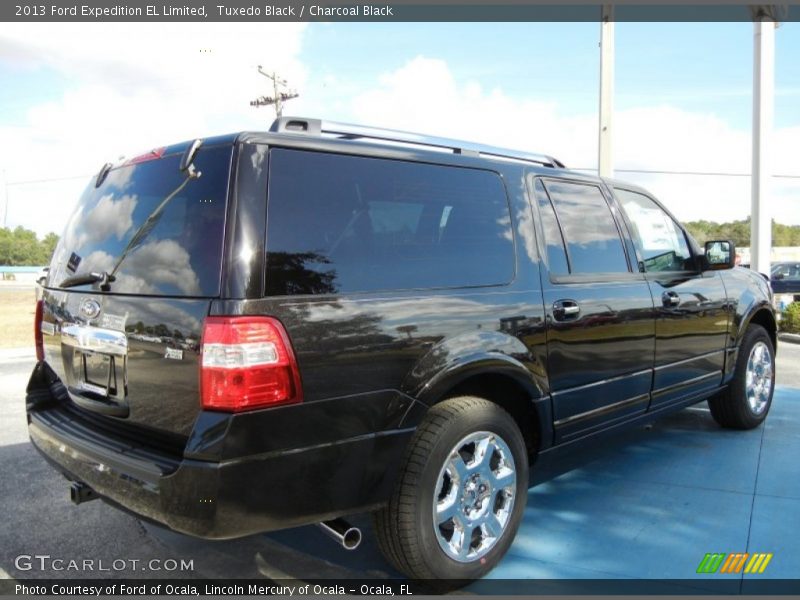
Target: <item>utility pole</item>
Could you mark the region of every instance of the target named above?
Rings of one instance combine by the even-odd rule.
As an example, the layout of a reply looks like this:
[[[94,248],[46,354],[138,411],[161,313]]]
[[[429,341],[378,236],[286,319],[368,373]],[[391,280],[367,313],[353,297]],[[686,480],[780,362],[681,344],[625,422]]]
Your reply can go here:
[[[6,172],[4,168],[0,174],[0,181],[4,190],[5,202],[4,201],[3,223],[2,225],[5,229],[7,226],[7,220],[9,200],[8,182],[6,176]]]
[[[277,118],[282,117],[283,103],[299,96],[297,92],[293,90],[286,89],[286,91],[282,91],[278,88],[287,88],[287,81],[279,77],[275,72],[269,73],[264,72],[261,65],[258,65],[258,72],[272,81],[273,87],[273,96],[262,96],[250,102],[250,105],[256,107],[274,105]]]
[[[601,17],[600,54],[600,83],[598,165],[598,172],[601,177],[613,177],[612,137],[612,128],[614,89],[614,36],[613,5],[603,5]]]

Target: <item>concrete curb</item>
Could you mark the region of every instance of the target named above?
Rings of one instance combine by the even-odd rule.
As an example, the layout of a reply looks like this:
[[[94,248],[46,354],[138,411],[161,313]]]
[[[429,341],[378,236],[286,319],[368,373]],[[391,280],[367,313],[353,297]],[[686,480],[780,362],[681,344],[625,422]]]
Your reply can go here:
[[[27,346],[11,348],[0,348],[0,362],[19,360],[35,360],[36,355],[35,352],[35,348],[32,346]]]
[[[800,334],[786,333],[779,333],[778,336],[779,341],[796,344],[800,344]]]

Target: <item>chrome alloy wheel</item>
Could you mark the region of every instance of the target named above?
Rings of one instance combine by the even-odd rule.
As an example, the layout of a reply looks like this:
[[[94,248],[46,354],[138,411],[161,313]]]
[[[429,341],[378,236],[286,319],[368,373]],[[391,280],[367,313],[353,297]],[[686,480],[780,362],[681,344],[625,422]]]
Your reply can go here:
[[[767,345],[760,340],[752,348],[747,362],[746,375],[746,390],[747,398],[750,408],[754,414],[761,414],[765,409],[768,403],[771,391],[773,370],[771,353]]]
[[[507,444],[498,434],[482,431],[466,436],[454,446],[439,474],[433,504],[433,523],[439,545],[449,557],[459,562],[471,562],[485,556],[501,536],[510,520],[516,493],[516,472],[513,456]]]

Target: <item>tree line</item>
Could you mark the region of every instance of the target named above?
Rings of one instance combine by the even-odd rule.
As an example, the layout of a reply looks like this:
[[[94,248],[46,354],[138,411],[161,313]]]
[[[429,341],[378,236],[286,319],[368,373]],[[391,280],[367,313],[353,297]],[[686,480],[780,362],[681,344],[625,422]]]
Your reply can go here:
[[[736,247],[750,247],[750,233],[751,221],[749,217],[745,220],[722,223],[704,220],[685,222],[684,226],[701,245],[710,240],[729,239],[733,241]],[[773,247],[794,246],[800,246],[800,225],[784,225],[772,220],[772,243]]]
[[[40,241],[35,232],[19,226],[14,229],[0,228],[0,266],[37,266],[48,265],[59,238],[55,233],[49,233]]]
[[[36,266],[48,264],[59,238],[55,233],[48,233],[41,241],[33,231],[19,226],[14,229],[0,228],[0,266]],[[721,223],[703,220],[685,222],[684,226],[701,245],[707,240],[724,239],[731,239],[737,247],[750,247],[750,217],[744,220]],[[772,220],[772,246],[800,246],[800,225],[783,225]]]

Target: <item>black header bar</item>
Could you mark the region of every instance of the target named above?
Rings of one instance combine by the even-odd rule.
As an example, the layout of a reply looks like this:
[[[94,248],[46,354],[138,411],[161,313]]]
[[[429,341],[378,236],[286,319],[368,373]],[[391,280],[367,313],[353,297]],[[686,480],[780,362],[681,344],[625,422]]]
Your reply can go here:
[[[417,597],[447,593],[463,585],[470,585],[467,593],[488,596],[507,595],[541,597],[559,597],[566,600],[575,595],[604,596],[659,596],[665,599],[715,595],[771,596],[796,597],[800,594],[800,580],[745,578],[734,579],[710,576],[702,579],[672,580],[625,579],[565,580],[514,580],[492,579],[475,582],[401,580],[397,579],[287,580],[253,579],[58,579],[0,580],[0,597],[39,597],[58,596],[108,598],[123,597],[239,597],[244,598],[277,596],[286,598],[303,597],[327,598],[351,596]]]
[[[61,0],[4,0],[0,5],[0,21],[9,22],[318,22],[582,22],[596,22],[600,20],[602,0],[587,0],[559,2],[555,0],[500,0],[497,4],[487,0],[366,0],[359,2],[340,0],[299,1],[294,0]],[[750,21],[754,19],[753,2],[729,0],[723,2],[682,0],[673,3],[636,1],[614,1],[613,20],[624,22],[649,22],[666,21],[717,22]],[[800,0],[784,1],[779,4],[773,17],[779,21],[800,21]]]

